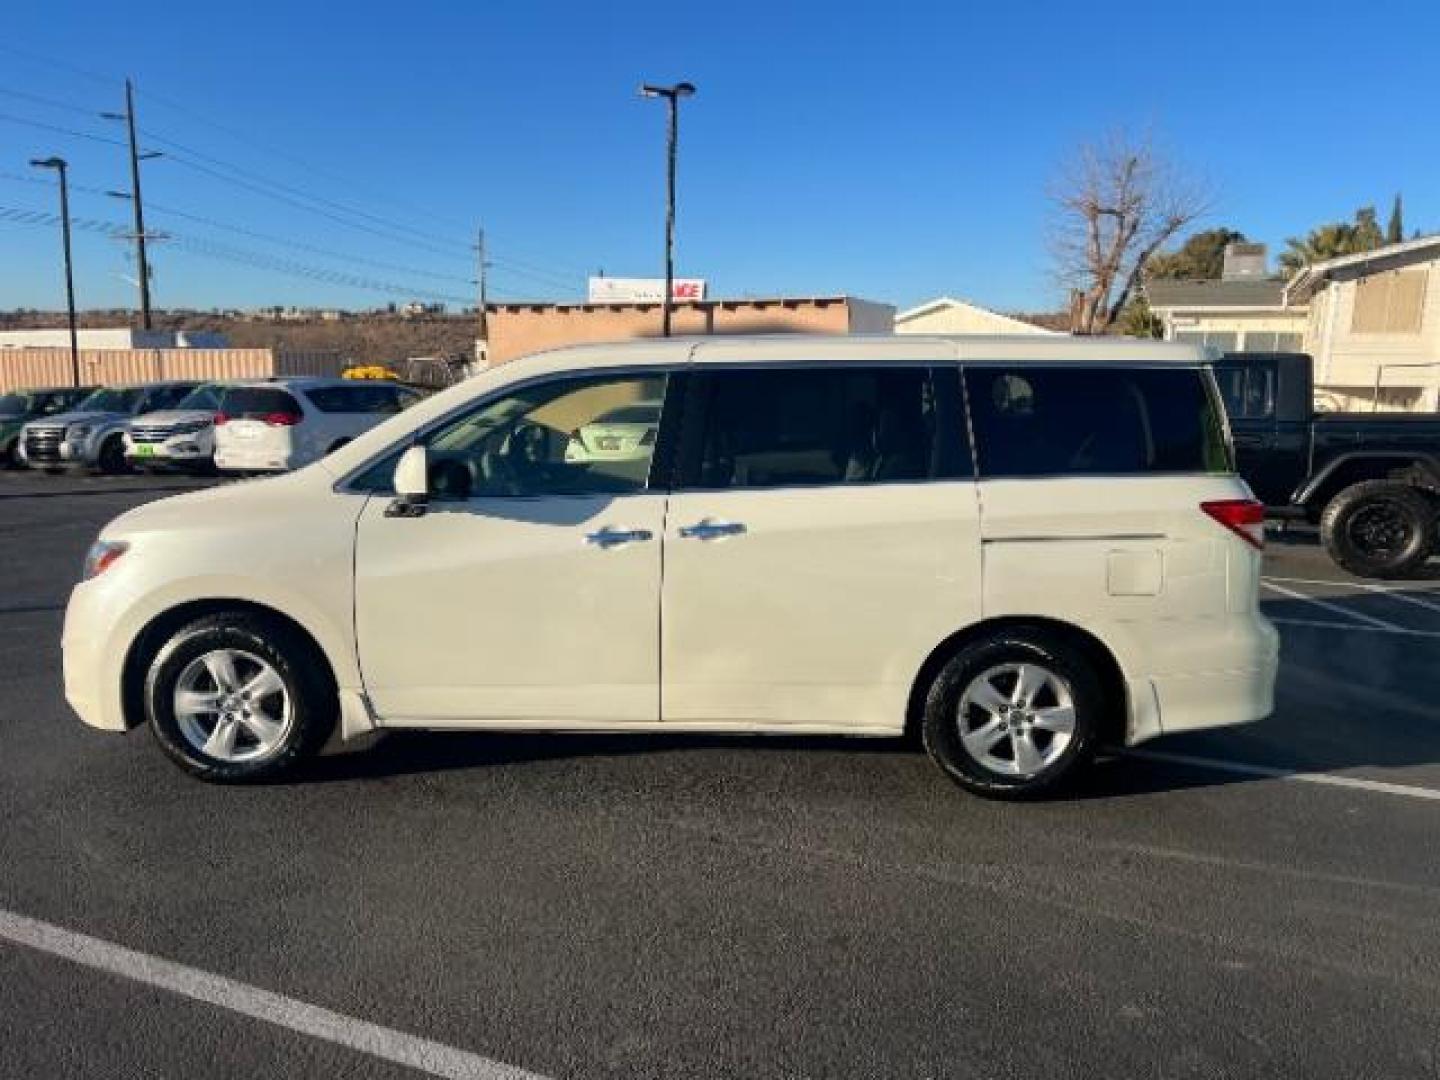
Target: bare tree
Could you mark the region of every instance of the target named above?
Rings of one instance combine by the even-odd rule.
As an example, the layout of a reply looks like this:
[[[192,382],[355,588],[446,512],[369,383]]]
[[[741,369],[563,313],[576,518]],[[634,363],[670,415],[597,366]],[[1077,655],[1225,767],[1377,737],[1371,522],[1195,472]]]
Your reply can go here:
[[[1049,238],[1059,277],[1071,294],[1071,332],[1078,334],[1103,334],[1116,322],[1137,287],[1148,259],[1207,210],[1209,200],[1203,186],[1184,177],[1155,150],[1149,138],[1135,138],[1118,131],[1100,141],[1080,146],[1053,186],[1052,197],[1058,212]]]

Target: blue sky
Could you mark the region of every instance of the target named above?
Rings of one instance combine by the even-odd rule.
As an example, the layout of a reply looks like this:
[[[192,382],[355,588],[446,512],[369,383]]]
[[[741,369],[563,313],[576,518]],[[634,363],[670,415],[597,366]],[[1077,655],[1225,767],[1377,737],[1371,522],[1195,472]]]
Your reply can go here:
[[[7,117],[115,138],[119,128],[88,113],[120,107],[124,75],[137,79],[139,125],[174,156],[143,166],[150,226],[178,237],[154,251],[156,305],[245,307],[268,303],[367,306],[405,297],[279,273],[275,260],[462,298],[474,271],[465,246],[483,221],[495,259],[491,291],[500,298],[580,298],[586,272],[648,277],[660,272],[664,108],[635,94],[639,81],[693,80],[700,90],[683,111],[677,272],[709,279],[713,295],[848,293],[906,306],[945,292],[1004,309],[1051,309],[1060,299],[1046,259],[1047,185],[1071,147],[1115,127],[1148,128],[1171,156],[1207,178],[1217,195],[1208,224],[1228,224],[1271,244],[1374,202],[1384,219],[1395,191],[1404,191],[1408,228],[1440,229],[1440,91],[1428,42],[1440,39],[1440,6],[1430,2],[1294,3],[1275,0],[1178,5],[762,3],[275,3],[21,3],[8,11],[0,53],[0,210],[55,210],[54,190],[23,179],[30,156],[66,155],[76,187],[127,187],[121,147],[17,123]],[[56,229],[0,219],[0,308],[62,306]],[[85,230],[75,239],[81,306],[133,304],[125,244]],[[127,203],[77,190],[75,217],[124,223]],[[233,175],[216,161],[248,170],[246,189],[194,166]],[[330,218],[295,206],[314,195]]]

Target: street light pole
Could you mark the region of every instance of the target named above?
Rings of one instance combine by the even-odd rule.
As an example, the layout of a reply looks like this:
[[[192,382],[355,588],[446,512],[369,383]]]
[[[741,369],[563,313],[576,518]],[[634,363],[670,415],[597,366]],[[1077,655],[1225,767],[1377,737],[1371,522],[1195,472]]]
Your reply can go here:
[[[662,306],[662,336],[671,337],[674,271],[673,260],[677,146],[678,140],[678,99],[694,95],[696,88],[692,83],[681,82],[670,86],[643,84],[640,91],[642,96],[665,98],[667,105],[667,195],[665,237],[665,276]]]
[[[60,195],[62,235],[72,378],[75,387],[81,387],[76,308],[74,292],[70,214],[68,200],[67,160],[59,157],[51,157],[46,159],[32,159],[29,164],[38,168],[55,169],[58,174]]]

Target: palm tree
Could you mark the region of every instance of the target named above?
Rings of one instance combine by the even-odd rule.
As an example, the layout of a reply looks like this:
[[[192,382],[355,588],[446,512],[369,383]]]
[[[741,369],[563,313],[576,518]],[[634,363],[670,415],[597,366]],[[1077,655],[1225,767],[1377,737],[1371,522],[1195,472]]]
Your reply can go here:
[[[1324,225],[1312,230],[1305,237],[1287,239],[1287,250],[1279,255],[1280,266],[1291,275],[1306,266],[1340,256],[1369,251],[1382,246],[1383,240],[1373,207],[1366,207],[1356,211],[1354,222],[1340,222]]]

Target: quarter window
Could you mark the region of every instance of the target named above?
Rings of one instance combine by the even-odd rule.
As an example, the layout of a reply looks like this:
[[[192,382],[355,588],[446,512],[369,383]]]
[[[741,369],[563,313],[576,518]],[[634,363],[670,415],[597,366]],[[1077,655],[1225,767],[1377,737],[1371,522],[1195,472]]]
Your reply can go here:
[[[1232,471],[1220,407],[1205,371],[1191,368],[1164,369],[1024,366],[1013,368],[970,367],[965,378],[981,478],[1190,472],[1221,473]]]
[[[705,376],[698,445],[687,450],[681,486],[715,489],[907,482],[970,476],[959,419],[959,383],[955,369],[933,372],[923,367],[870,368],[839,366],[827,368],[717,371]]]

